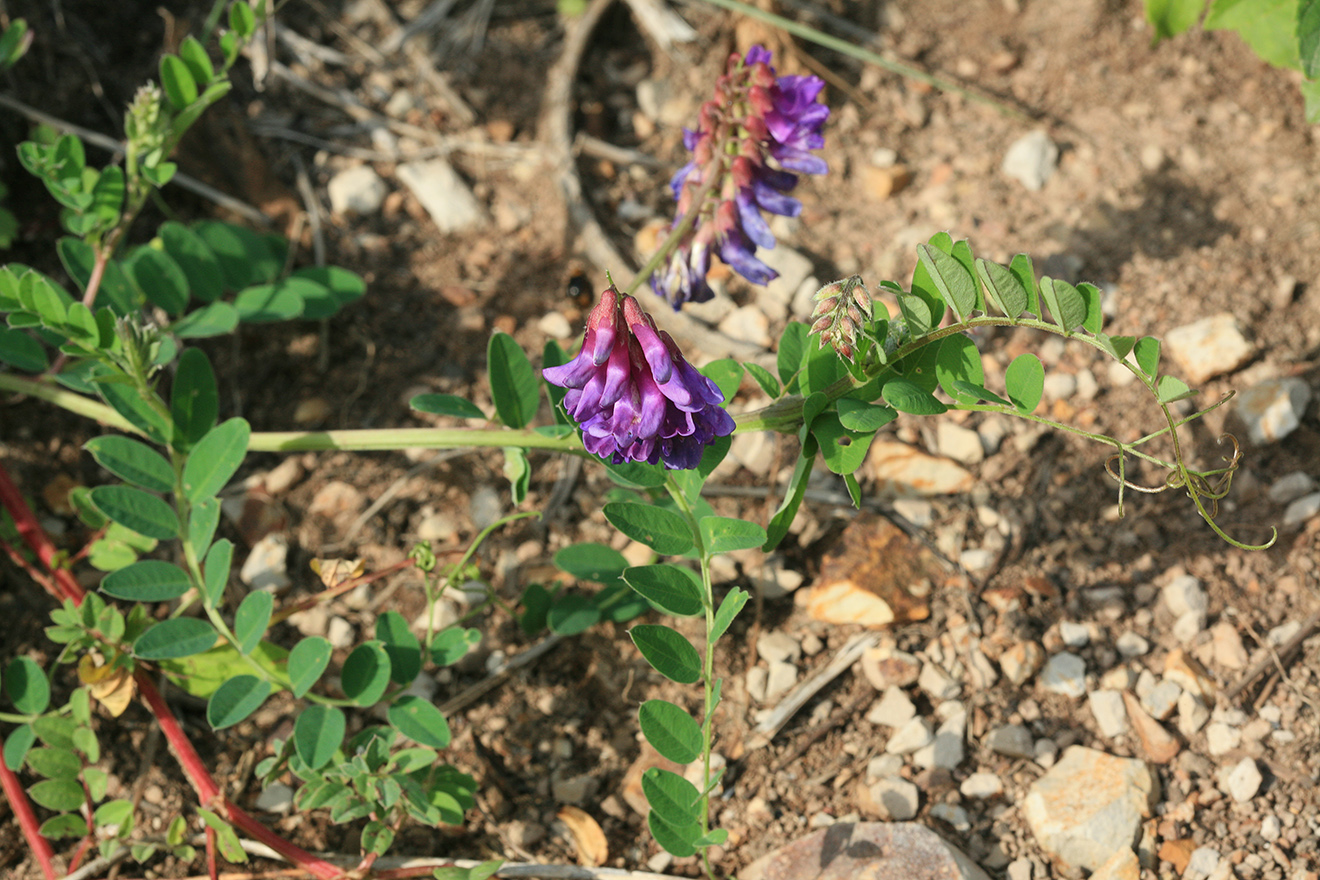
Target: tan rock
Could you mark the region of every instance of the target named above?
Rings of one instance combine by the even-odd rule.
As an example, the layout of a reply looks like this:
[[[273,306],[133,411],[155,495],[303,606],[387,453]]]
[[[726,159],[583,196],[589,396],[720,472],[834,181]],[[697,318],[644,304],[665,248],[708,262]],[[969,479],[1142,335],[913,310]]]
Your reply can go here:
[[[881,516],[862,513],[848,525],[841,538],[827,553],[820,573],[806,598],[806,609],[813,619],[842,624],[860,624],[874,627],[926,619],[929,615],[927,600],[934,582],[943,575],[934,554]]]
[[[901,163],[883,168],[867,166],[861,169],[860,177],[865,193],[877,200],[885,200],[905,189],[912,180],[913,176],[911,170]]]
[[[1120,758],[1087,747],[1071,746],[1050,770],[1032,785],[1022,807],[1023,814],[1037,841],[1063,871],[1096,870],[1118,850],[1135,846],[1141,832],[1142,821],[1151,815],[1153,802],[1158,798],[1159,780],[1144,761]]]
[[[912,654],[898,650],[892,645],[881,645],[866,650],[859,661],[863,674],[876,689],[882,692],[891,687],[906,687],[916,682],[922,667],[921,661]]]
[[[1132,848],[1124,848],[1116,852],[1099,867],[1091,876],[1090,880],[1140,880],[1141,872],[1139,860]]]
[[[1130,720],[1148,760],[1158,764],[1167,764],[1181,751],[1181,744],[1167,729],[1150,715],[1133,695],[1124,691],[1123,698],[1125,707]]]
[[[886,823],[865,822],[861,823],[838,823],[783,846],[760,858],[738,874],[742,880],[838,880],[842,878],[864,878],[868,880],[913,880],[917,878],[940,878],[944,880],[988,880],[988,876],[965,854],[931,830],[917,823],[901,822]]]
[[[1157,854],[1161,860],[1169,862],[1174,868],[1176,874],[1181,875],[1186,868],[1192,853],[1197,847],[1196,842],[1190,838],[1184,838],[1173,840],[1167,840],[1162,843]]]
[[[663,757],[648,743],[643,743],[641,753],[626,773],[622,785],[622,797],[635,812],[644,817],[648,815],[650,807],[642,788],[641,780],[644,773],[652,767],[657,767],[682,775],[685,768]]]
[[[867,456],[867,467],[879,493],[888,497],[907,498],[946,494],[959,494],[970,491],[974,483],[973,475],[960,465],[950,460],[931,456],[903,443],[887,441],[873,442]]]
[[[1246,668],[1249,658],[1240,636],[1233,624],[1227,621],[1222,621],[1211,628],[1213,651],[1213,662],[1218,666],[1233,670],[1241,670]]]
[[[1234,316],[1226,311],[1171,330],[1165,335],[1164,346],[1169,358],[1182,370],[1182,376],[1193,388],[1216,376],[1231,372],[1246,363],[1254,354],[1254,347],[1244,336]]]
[[[1178,684],[1183,690],[1212,703],[1217,686],[1208,671],[1197,661],[1181,649],[1175,649],[1166,656],[1164,667],[1164,677]]]

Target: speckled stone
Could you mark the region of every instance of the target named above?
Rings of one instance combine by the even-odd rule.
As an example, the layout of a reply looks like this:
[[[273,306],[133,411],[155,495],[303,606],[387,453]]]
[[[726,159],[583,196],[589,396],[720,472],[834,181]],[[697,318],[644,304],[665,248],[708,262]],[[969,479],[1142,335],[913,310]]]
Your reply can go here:
[[[915,823],[837,823],[777,849],[757,860],[740,873],[742,880],[906,880],[917,878],[939,878],[943,880],[989,880],[988,876],[957,848],[926,827]]]
[[[1032,785],[1023,804],[1023,813],[1037,841],[1062,869],[1071,872],[1081,869],[1095,871],[1118,850],[1132,847],[1140,836],[1142,820],[1151,816],[1152,804],[1158,798],[1159,781],[1146,763],[1139,760],[1114,757],[1100,751],[1072,745],[1049,771]]]

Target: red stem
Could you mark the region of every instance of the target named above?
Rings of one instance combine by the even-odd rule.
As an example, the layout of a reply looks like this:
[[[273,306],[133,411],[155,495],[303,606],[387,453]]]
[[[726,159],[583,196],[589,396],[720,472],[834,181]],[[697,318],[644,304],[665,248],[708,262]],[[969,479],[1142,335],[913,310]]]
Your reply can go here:
[[[208,825],[205,830],[205,835],[207,859],[207,869],[210,880],[217,880],[218,875],[217,852],[217,835],[215,829]]]
[[[53,864],[53,852],[49,842],[39,833],[39,824],[27,796],[14,772],[10,770],[5,762],[0,758],[0,781],[5,795],[18,819],[25,838],[41,867],[46,880],[55,880],[58,876]]]
[[[69,866],[69,874],[77,870],[82,861],[93,842],[93,836],[87,835],[81,842]],[[89,820],[88,824],[90,828],[92,823]]]
[[[316,857],[275,834],[225,798],[153,682],[144,670],[139,668],[134,675],[139,692],[152,712],[203,806],[213,809],[237,828],[275,850],[305,871],[322,880],[336,880],[344,874],[339,867]],[[44,584],[60,600],[67,598],[79,606],[86,594],[68,569],[51,567],[57,550],[44,531],[0,461],[0,503],[10,514],[20,535],[42,563],[51,571],[55,583]],[[16,777],[0,760],[0,773],[5,793],[19,819],[29,843],[42,865],[48,880],[55,880],[56,876],[50,861],[53,855],[48,842],[36,831],[39,827],[26,796]]]

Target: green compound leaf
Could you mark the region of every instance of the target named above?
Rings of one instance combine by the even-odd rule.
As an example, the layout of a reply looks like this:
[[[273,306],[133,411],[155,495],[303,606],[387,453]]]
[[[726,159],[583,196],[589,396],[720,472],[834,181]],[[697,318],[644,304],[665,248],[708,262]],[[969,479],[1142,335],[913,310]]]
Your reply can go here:
[[[713,643],[723,636],[737,615],[750,599],[747,591],[739,587],[735,587],[723,599],[716,612],[712,627],[710,639]]]
[[[756,523],[739,519],[717,516],[706,516],[699,520],[698,525],[702,539],[708,553],[713,554],[757,547],[764,543],[766,536],[765,530]]]
[[[204,808],[198,807],[198,813],[207,826],[215,830],[217,848],[222,857],[228,861],[238,863],[245,863],[248,858],[234,829],[222,818],[216,814]]]
[[[207,357],[199,348],[188,348],[181,352],[171,394],[171,411],[175,429],[172,444],[176,449],[185,450],[204,437],[216,424],[218,412],[218,390],[214,373]]]
[[[90,496],[92,501],[105,516],[142,535],[162,540],[178,537],[180,525],[174,510],[158,497],[142,490],[127,486],[103,486],[92,489]]]
[[[1299,69],[1301,65],[1298,38],[1298,0],[1213,0],[1203,25],[1206,30],[1233,30],[1265,61],[1276,67]]]
[[[679,827],[684,827],[689,823],[699,826],[699,810],[700,793],[694,785],[678,774],[665,769],[653,767],[642,774],[642,789],[653,811],[670,824]]]
[[[607,461],[602,463],[608,475],[616,484],[626,488],[635,489],[656,488],[664,485],[666,478],[665,468],[659,464],[653,465],[642,462],[626,462],[622,464],[615,464]]]
[[[947,412],[947,407],[921,386],[907,379],[895,378],[885,383],[881,391],[882,399],[897,411],[917,415],[931,415]]]
[[[1102,305],[1103,295],[1100,289],[1089,283],[1083,282],[1077,285],[1076,290],[1085,303],[1086,315],[1082,323],[1082,328],[1095,335],[1100,335],[1104,319]]]
[[[1027,292],[1018,278],[1007,268],[994,262],[978,259],[975,264],[979,276],[985,287],[987,297],[996,309],[1012,320],[1018,318],[1028,307]]]
[[[61,715],[45,715],[32,722],[32,728],[41,741],[51,746],[70,749],[75,748],[73,736],[78,724],[72,719]]]
[[[224,277],[220,263],[205,242],[194,232],[176,221],[168,221],[160,227],[158,234],[165,250],[184,273],[192,296],[204,302],[210,303],[220,298],[224,292]]]
[[[946,338],[939,343],[935,367],[936,378],[941,388],[954,400],[963,402],[955,383],[959,381],[980,385],[984,383],[984,374],[980,354],[974,342],[966,336],[960,334]]]
[[[81,759],[70,749],[44,747],[30,750],[26,758],[29,768],[39,775],[51,779],[64,778],[76,780],[83,768]]]
[[[809,338],[810,328],[806,324],[794,321],[787,324],[780,340],[777,355],[777,372],[786,392],[790,391],[794,382],[794,378],[802,366],[805,355],[809,348]]]
[[[927,244],[922,244],[917,247],[920,261],[930,275],[931,281],[943,300],[951,307],[961,323],[972,316],[978,306],[978,293],[976,281],[963,263],[952,255]]]
[[[262,590],[257,590],[250,593],[243,599],[235,613],[233,628],[238,650],[245,655],[250,654],[260,642],[269,625],[273,607],[273,598],[270,593]]]
[[[781,384],[770,371],[758,364],[748,362],[743,365],[747,373],[751,375],[763,391],[772,398],[777,398],[781,392]]]
[[[289,278],[310,281],[319,289],[311,298],[304,294],[306,301],[305,317],[312,318],[328,317],[339,310],[364,296],[366,291],[366,283],[360,276],[344,268],[335,266],[309,267],[297,270]]]
[[[1098,340],[1106,352],[1118,360],[1124,360],[1133,349],[1136,341],[1135,337],[1129,336],[1109,336],[1102,334],[1097,335]]]
[[[196,502],[216,495],[234,475],[246,455],[251,428],[244,419],[235,417],[226,421],[211,430],[197,442],[189,456],[183,471],[183,490],[189,501]]]
[[[1040,293],[1055,322],[1066,334],[1070,334],[1087,320],[1088,312],[1087,302],[1076,288],[1064,281],[1045,276],[1040,279]]]
[[[242,227],[217,221],[203,221],[194,225],[193,230],[219,262],[227,290],[239,291],[252,285],[266,283],[274,280],[282,270],[284,261],[282,254],[277,254],[263,238],[250,230]]]
[[[1147,377],[1154,379],[1157,374],[1160,356],[1160,342],[1157,338],[1148,336],[1137,340],[1133,347],[1133,354],[1139,368]]]
[[[303,315],[304,309],[304,300],[296,287],[286,279],[282,282],[256,285],[245,288],[236,295],[233,305],[236,310],[240,321],[251,323],[270,323],[294,319]]]
[[[379,616],[376,626],[376,634],[390,660],[390,677],[396,684],[409,685],[421,671],[422,661],[420,641],[411,632],[407,622],[401,614],[395,611],[389,611]]]
[[[222,301],[217,301],[195,310],[170,326],[170,330],[181,338],[204,338],[225,335],[233,331],[239,323],[239,313],[232,304]]]
[[[481,640],[481,633],[473,628],[464,628],[455,626],[442,631],[433,638],[430,648],[431,661],[436,665],[442,667],[453,665],[467,655]],[[543,620],[537,627],[538,631],[544,624]],[[527,596],[524,596],[524,605],[527,601]]]
[[[762,548],[763,552],[769,552],[775,548],[788,533],[803,499],[815,461],[818,445],[815,439],[807,432],[805,434],[796,464],[783,500],[780,506],[772,516],[767,527],[767,541]]]
[[[701,679],[701,659],[696,649],[681,634],[670,628],[662,625],[640,624],[629,631],[630,637],[648,662],[658,671],[672,680],[682,684],[693,684]]]
[[[1320,79],[1320,0],[1299,0],[1297,16],[1297,30],[1301,67],[1306,77],[1313,80]]]
[[[217,640],[217,634],[209,622],[199,619],[182,617],[167,620],[154,624],[135,641],[132,652],[138,659],[151,660],[177,659],[202,653],[213,647]]]
[[[0,328],[0,360],[20,370],[27,372],[38,373],[44,371],[49,365],[45,350],[37,340],[22,330],[6,328]]]
[[[845,427],[836,413],[828,412],[820,415],[812,422],[811,431],[819,446],[822,459],[831,472],[843,475],[852,474],[862,465],[874,436],[874,431],[854,431]]]
[[[413,396],[409,402],[410,408],[419,412],[461,418],[486,419],[485,413],[473,403],[459,396],[447,394],[427,393]]]
[[[387,714],[391,725],[406,737],[422,745],[437,748],[446,748],[451,740],[451,732],[446,720],[440,710],[429,701],[419,696],[408,695],[400,698],[390,706]]]
[[[1032,413],[1040,401],[1043,393],[1044,371],[1042,363],[1034,354],[1025,353],[1020,355],[1011,362],[1005,373],[1005,385],[1008,396],[1017,410],[1024,415]]]
[[[102,581],[101,591],[108,595],[128,601],[141,602],[154,602],[167,601],[183,595],[192,586],[188,576],[179,566],[162,560],[142,560],[110,572]]]
[[[214,730],[224,729],[240,722],[257,710],[269,695],[271,688],[269,682],[252,675],[239,675],[224,682],[211,697],[207,706],[207,719]]]
[[[623,574],[623,579],[630,587],[660,610],[676,616],[692,617],[700,615],[703,609],[702,590],[698,577],[688,569],[671,564],[657,564],[628,568]]]
[[[84,803],[85,795],[82,787],[76,780],[62,779],[51,779],[39,782],[30,788],[29,793],[33,801],[46,808],[60,812],[76,811]]]
[[[663,757],[680,765],[688,764],[701,755],[703,742],[700,726],[685,709],[667,701],[654,699],[643,703],[638,712],[641,729],[647,740]]]
[[[491,392],[498,417],[506,426],[517,429],[525,428],[535,417],[540,398],[540,385],[528,359],[520,346],[507,333],[497,332],[492,335],[488,345],[488,369]]]
[[[182,315],[187,306],[189,298],[188,279],[181,267],[166,253],[148,245],[138,248],[124,264],[125,270],[147,301],[159,307],[172,317]]]
[[[326,639],[319,637],[307,637],[298,642],[290,652],[287,661],[287,669],[291,684],[291,691],[294,697],[299,698],[305,695],[325,671],[332,656],[332,647]]]
[[[85,836],[88,832],[88,827],[85,819],[79,815],[67,813],[55,816],[43,822],[39,829],[41,836],[52,840],[68,838],[79,838]]]
[[[652,810],[648,815],[648,827],[657,843],[667,852],[679,858],[694,856],[697,851],[695,842],[701,835],[699,821],[695,820],[681,825],[673,825],[662,818],[656,811]]]
[[[203,571],[205,592],[204,601],[206,608],[213,609],[219,606],[227,586],[232,564],[233,544],[227,539],[222,539],[214,544],[206,554]]]
[[[738,389],[744,372],[743,365],[730,358],[726,358],[711,362],[700,368],[699,372],[715,383],[720,392],[725,403],[729,402]]]
[[[49,683],[40,664],[28,657],[18,657],[11,662],[5,670],[4,677],[5,692],[19,713],[27,715],[36,715],[45,711],[50,701],[50,692]]]
[[[579,634],[597,623],[600,619],[601,614],[599,606],[590,598],[576,594],[570,594],[555,601],[550,607],[547,614],[547,623],[550,629],[557,634],[566,636]]]
[[[168,493],[173,490],[174,476],[173,469],[168,461],[152,448],[138,441],[118,435],[108,435],[90,440],[84,447],[102,467],[129,483],[154,492]]]
[[[693,547],[692,535],[685,521],[677,513],[650,505],[632,502],[615,502],[604,505],[603,511],[607,520],[627,536],[648,546],[661,555],[678,555],[686,552]]]
[[[214,69],[204,47],[196,38],[189,36],[184,38],[179,50],[180,57],[188,67],[189,72],[196,83],[203,86],[209,84],[214,77]]]
[[[92,375],[97,379],[96,390],[112,408],[151,439],[162,444],[166,443],[170,432],[169,420],[143,400],[134,389],[127,385],[105,380],[109,368],[99,367]]]
[[[1164,375],[1159,378],[1157,389],[1157,398],[1160,403],[1165,404],[1184,399],[1195,397],[1197,392],[1193,390],[1182,380],[1170,375]]]
[[[36,732],[31,724],[23,724],[13,730],[5,740],[3,751],[3,759],[7,768],[15,772],[21,769],[25,756],[36,740]]]
[[[394,842],[395,833],[393,829],[381,822],[373,820],[367,823],[364,827],[360,837],[360,848],[363,852],[370,853],[378,856],[384,854]]]
[[[311,771],[318,770],[330,761],[341,745],[346,728],[346,720],[343,712],[335,707],[314,704],[305,709],[298,717],[295,723],[293,737],[295,752]]]
[[[887,406],[874,404],[842,397],[837,403],[840,424],[847,429],[862,433],[873,433],[896,418],[898,412]]]
[[[175,55],[164,55],[160,63],[160,73],[162,85],[169,103],[175,111],[181,110],[197,100],[198,94],[197,84],[184,61]]]
[[[347,697],[359,706],[369,706],[379,701],[390,683],[390,660],[381,642],[373,640],[364,643],[353,650],[345,661],[342,671],[342,689]]]
[[[955,379],[951,383],[950,394],[961,402],[966,403],[976,403],[982,401],[986,401],[1005,406],[1012,406],[1010,402],[980,385]]]
[[[578,579],[603,584],[610,584],[616,581],[629,566],[629,561],[618,551],[600,543],[578,543],[563,548],[554,555],[554,565]]]
[[[1152,46],[1162,40],[1176,36],[1186,31],[1196,24],[1205,9],[1207,0],[1145,0],[1145,18],[1152,28]]]

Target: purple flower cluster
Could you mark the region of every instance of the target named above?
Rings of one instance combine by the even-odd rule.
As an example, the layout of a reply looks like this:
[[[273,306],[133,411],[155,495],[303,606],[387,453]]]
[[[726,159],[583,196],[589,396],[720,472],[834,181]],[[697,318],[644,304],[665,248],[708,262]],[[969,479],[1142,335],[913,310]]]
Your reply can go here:
[[[775,76],[769,51],[757,45],[744,56],[731,55],[725,73],[716,83],[715,96],[701,107],[697,129],[684,131],[684,144],[693,157],[672,179],[671,188],[678,203],[674,227],[691,211],[698,212],[695,222],[671,255],[651,277],[652,288],[677,310],[685,301],[702,302],[714,297],[707,278],[712,251],[748,281],[765,285],[778,274],[755,256],[756,247],[773,248],[776,242],[760,211],[787,216],[798,216],[802,204],[786,194],[797,184],[797,173],[825,174],[829,166],[809,151],[823,147],[822,129],[830,110],[816,100],[825,83],[815,76]]]
[[[581,428],[586,450],[615,463],[661,461],[670,469],[691,469],[699,463],[705,448],[717,437],[731,435],[735,422],[720,405],[724,399],[717,386],[688,363],[669,334],[659,330],[633,297],[621,293],[611,284],[588,317],[584,343],[578,355],[567,364],[542,370],[549,383],[568,389],[563,402],[568,413]]]

